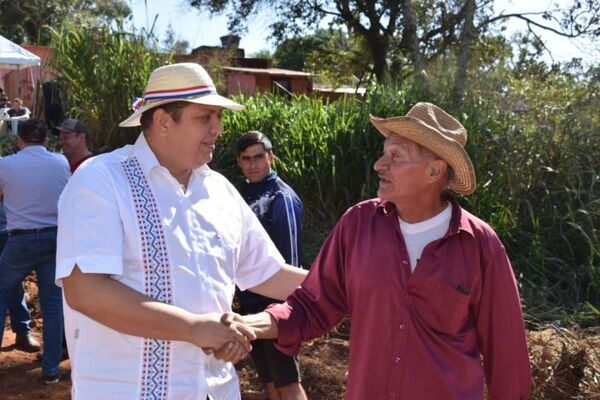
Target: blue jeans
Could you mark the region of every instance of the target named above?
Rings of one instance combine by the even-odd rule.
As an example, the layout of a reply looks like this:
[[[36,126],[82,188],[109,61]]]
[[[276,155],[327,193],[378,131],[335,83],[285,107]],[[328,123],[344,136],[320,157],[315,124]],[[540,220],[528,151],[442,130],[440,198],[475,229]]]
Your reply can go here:
[[[42,370],[44,375],[56,374],[61,360],[63,328],[62,289],[55,285],[56,232],[45,232],[23,234],[9,237],[4,250],[0,258],[0,315],[5,315],[11,301],[14,301],[14,294],[27,275],[34,270],[36,274],[43,321],[43,336],[44,350],[42,360]],[[0,317],[0,332],[4,331],[5,319]]]
[[[15,297],[14,301],[11,301],[8,309],[11,325],[13,332],[26,335],[30,333],[31,329],[30,327],[31,317],[25,301],[24,290],[23,285],[20,285],[15,292]],[[8,233],[5,231],[0,231],[0,256],[8,238]],[[1,344],[1,337],[0,342]]]

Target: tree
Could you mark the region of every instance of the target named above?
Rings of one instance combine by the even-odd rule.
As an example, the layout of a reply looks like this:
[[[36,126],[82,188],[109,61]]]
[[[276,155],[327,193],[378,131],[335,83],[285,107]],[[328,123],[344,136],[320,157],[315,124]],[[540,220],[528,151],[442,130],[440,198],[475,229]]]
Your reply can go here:
[[[176,35],[173,29],[171,24],[169,24],[168,28],[165,34],[166,37],[163,41],[163,49],[167,52],[175,54],[187,54],[189,47],[189,41],[179,39]]]
[[[329,21],[331,25],[345,26],[350,35],[359,37],[364,41],[372,66],[372,71],[380,81],[385,79],[391,64],[395,72],[403,68],[403,64],[409,64],[417,74],[422,74],[429,62],[456,52],[460,48],[458,79],[465,80],[469,61],[470,46],[475,45],[480,38],[487,35],[503,21],[513,18],[525,20],[533,34],[539,29],[544,29],[566,37],[600,37],[600,2],[593,0],[572,0],[570,7],[556,8],[539,13],[493,14],[494,0],[446,0],[289,0],[188,0],[192,6],[207,10],[213,14],[228,12],[230,30],[240,32],[246,28],[245,22],[249,16],[263,8],[271,8],[277,17],[271,25],[274,41],[281,42],[286,38],[305,34],[308,27],[314,29],[324,21]],[[541,17],[543,21],[537,21],[535,17]]]
[[[277,47],[273,55],[274,65],[278,67],[301,71],[306,70],[306,61],[308,57],[313,51],[317,51],[323,49],[328,39],[326,31],[319,28],[315,33],[302,36],[292,37],[281,42]]]
[[[125,0],[30,0],[26,1],[10,0],[0,0],[0,31],[5,37],[19,44],[23,43],[48,45],[51,40],[50,28],[59,29],[64,23],[79,27],[107,26],[114,21],[122,20],[132,13]]]

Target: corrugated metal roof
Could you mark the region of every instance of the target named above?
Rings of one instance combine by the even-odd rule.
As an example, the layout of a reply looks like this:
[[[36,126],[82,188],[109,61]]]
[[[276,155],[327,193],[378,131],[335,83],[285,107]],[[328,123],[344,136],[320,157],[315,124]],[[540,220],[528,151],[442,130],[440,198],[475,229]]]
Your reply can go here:
[[[313,75],[305,72],[283,69],[275,68],[261,69],[263,68],[255,68],[233,67],[223,67],[224,70],[228,71],[239,72],[243,72],[255,74],[262,74],[284,76],[302,76],[309,77]]]

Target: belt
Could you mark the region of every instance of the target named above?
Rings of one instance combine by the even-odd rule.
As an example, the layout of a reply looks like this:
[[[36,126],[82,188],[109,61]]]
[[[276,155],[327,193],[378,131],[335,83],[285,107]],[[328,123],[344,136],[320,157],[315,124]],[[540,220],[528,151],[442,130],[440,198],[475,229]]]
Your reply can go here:
[[[8,231],[9,236],[14,236],[28,234],[36,234],[46,232],[54,232],[58,231],[56,226],[51,226],[53,227],[49,227],[30,229],[15,229]]]

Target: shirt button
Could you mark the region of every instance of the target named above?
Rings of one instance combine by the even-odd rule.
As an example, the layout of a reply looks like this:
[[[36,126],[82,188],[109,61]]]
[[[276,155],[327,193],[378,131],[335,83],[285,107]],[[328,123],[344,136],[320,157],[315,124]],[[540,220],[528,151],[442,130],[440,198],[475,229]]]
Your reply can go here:
[[[398,363],[402,360],[401,359],[400,357],[395,357],[395,362]]]
[[[402,261],[403,265],[407,265],[408,264],[407,261],[403,261],[403,263]]]
[[[395,393],[397,392],[391,392],[390,395],[390,397],[395,398],[397,394]]]
[[[403,295],[404,297],[408,297],[409,295],[410,294],[406,291],[403,291]]]
[[[400,330],[404,330],[405,326],[404,324],[400,324],[399,327]]]

